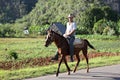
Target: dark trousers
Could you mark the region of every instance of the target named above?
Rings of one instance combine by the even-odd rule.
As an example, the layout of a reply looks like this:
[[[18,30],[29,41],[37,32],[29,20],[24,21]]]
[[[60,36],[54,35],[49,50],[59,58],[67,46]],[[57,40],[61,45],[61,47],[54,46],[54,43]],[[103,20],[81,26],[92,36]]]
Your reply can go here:
[[[71,61],[73,61],[74,49],[74,45],[73,45],[75,38],[74,36],[71,36],[67,38],[69,42],[67,43],[69,43],[70,51],[70,55]]]

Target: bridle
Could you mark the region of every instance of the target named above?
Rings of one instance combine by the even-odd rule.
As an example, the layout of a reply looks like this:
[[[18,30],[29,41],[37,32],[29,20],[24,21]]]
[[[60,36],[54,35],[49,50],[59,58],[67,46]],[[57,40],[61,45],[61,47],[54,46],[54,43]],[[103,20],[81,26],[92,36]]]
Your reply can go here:
[[[54,39],[55,33],[51,31],[49,32],[48,33],[46,42],[47,41],[48,41],[48,45],[50,45],[54,40],[55,42],[55,37]],[[63,45],[64,40],[62,38],[61,40],[57,45],[59,48],[62,43]]]
[[[46,40],[46,44],[48,42],[47,46],[48,45],[50,45],[54,40],[53,35],[54,37],[53,33],[49,32],[48,33]],[[51,35],[52,35],[52,36],[51,37]]]

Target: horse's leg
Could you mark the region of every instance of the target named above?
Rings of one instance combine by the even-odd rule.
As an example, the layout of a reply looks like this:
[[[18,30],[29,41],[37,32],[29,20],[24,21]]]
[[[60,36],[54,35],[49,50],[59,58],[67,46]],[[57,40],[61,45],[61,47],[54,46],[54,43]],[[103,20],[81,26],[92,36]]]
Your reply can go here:
[[[68,75],[70,75],[70,71],[71,71],[67,63],[66,57],[64,55],[63,59],[68,71]]]
[[[60,67],[61,64],[64,56],[62,54],[62,57],[59,63],[57,71],[56,76],[58,76]]]
[[[79,64],[80,60],[79,53],[77,55],[76,53],[77,63],[73,72],[75,72]]]
[[[81,51],[83,51],[83,54],[85,57],[87,65],[87,72],[89,72],[89,63],[87,53],[87,48]]]

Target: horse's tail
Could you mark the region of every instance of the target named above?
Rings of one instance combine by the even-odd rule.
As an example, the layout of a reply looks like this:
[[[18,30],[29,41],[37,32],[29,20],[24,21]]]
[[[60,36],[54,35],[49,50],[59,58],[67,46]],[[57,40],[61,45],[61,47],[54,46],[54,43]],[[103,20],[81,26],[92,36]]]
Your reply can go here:
[[[93,47],[87,39],[84,39],[84,41],[86,41],[89,47],[95,50],[94,45]]]

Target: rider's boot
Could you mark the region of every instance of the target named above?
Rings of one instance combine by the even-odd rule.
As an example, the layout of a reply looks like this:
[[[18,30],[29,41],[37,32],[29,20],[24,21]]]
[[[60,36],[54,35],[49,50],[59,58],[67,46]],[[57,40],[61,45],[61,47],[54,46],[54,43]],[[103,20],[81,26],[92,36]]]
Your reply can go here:
[[[51,61],[57,61],[58,59],[58,52],[56,52],[56,54],[52,59],[51,57]]]

